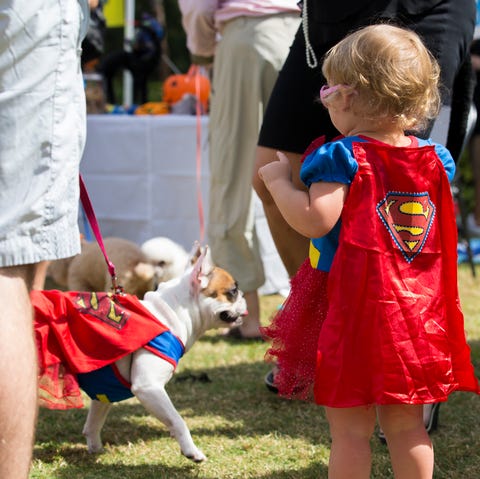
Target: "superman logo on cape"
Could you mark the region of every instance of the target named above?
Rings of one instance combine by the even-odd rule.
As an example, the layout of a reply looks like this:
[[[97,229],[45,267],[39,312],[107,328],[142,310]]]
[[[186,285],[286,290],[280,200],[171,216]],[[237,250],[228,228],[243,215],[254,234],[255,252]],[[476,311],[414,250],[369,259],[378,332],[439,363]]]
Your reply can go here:
[[[433,221],[435,216],[435,206],[431,201],[428,193],[409,193],[389,192],[381,202],[377,206],[377,212],[394,241],[402,253],[407,262],[411,262],[414,258],[421,250],[427,239]]]

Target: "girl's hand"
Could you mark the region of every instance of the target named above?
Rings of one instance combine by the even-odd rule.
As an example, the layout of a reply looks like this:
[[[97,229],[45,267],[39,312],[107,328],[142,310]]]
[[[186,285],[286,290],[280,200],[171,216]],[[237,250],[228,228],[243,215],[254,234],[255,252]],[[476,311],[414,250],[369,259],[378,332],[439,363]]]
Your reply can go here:
[[[277,180],[280,179],[291,180],[291,166],[287,156],[283,153],[278,151],[277,154],[279,161],[274,161],[263,166],[264,167],[259,168],[258,173],[261,179],[263,180],[267,187]]]

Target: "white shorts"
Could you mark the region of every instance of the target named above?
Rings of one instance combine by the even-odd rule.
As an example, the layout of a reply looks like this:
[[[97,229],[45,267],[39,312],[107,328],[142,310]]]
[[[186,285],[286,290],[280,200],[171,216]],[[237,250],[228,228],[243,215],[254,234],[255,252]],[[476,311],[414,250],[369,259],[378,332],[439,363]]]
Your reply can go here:
[[[86,110],[82,74],[80,67],[81,41],[88,25],[88,5],[86,0],[0,0],[0,267],[25,264],[71,256],[80,252],[79,232],[77,219],[79,188],[79,165],[85,142],[86,126]]]

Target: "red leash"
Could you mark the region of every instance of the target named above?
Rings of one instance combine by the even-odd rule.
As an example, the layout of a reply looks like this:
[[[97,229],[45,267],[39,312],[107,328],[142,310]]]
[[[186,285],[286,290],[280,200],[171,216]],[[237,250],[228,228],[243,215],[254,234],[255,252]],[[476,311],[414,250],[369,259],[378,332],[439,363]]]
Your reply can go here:
[[[112,280],[112,287],[115,294],[123,294],[124,292],[123,287],[117,284],[117,278],[114,264],[109,259],[104,245],[103,240],[99,226],[83,179],[81,175],[79,175],[80,191],[80,197],[84,211],[100,248],[104,256],[110,276]]]

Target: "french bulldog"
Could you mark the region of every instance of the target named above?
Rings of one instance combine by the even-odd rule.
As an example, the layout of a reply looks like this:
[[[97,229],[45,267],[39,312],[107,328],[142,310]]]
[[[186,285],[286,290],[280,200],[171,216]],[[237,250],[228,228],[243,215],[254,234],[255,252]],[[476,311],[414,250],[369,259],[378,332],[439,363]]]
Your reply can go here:
[[[213,265],[208,248],[196,248],[191,254],[191,259],[182,275],[160,283],[156,290],[147,292],[142,299],[122,293],[47,290],[30,292],[35,314],[34,325],[39,361],[39,404],[50,409],[66,409],[83,406],[81,388],[92,400],[83,431],[87,441],[88,451],[94,454],[103,450],[101,431],[112,403],[135,396],[150,413],[164,423],[178,442],[182,453],[195,462],[206,460],[205,455],[194,443],[187,425],[175,408],[164,387],[171,378],[179,360],[208,329],[240,325],[247,312],[246,302],[233,277],[226,271]]]
[[[208,248],[204,248],[195,263],[187,268],[182,276],[159,284],[158,289],[146,293],[141,303],[162,323],[167,326],[184,347],[185,354],[198,339],[209,329],[238,325],[247,313],[246,302],[233,277],[226,271],[213,265]],[[114,365],[123,380],[130,385],[132,393],[150,413],[164,423],[179,444],[183,455],[195,462],[205,461],[206,455],[195,445],[188,427],[176,409],[165,389],[174,372],[176,365],[143,347],[117,361]],[[92,399],[87,418],[83,430],[89,452],[97,453],[103,450],[101,431],[112,403]]]

